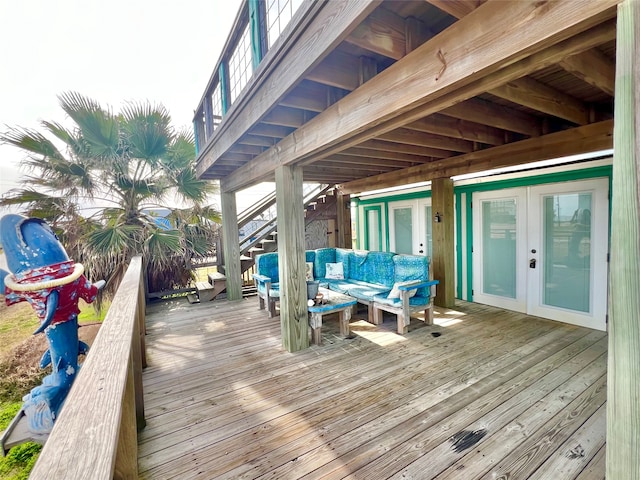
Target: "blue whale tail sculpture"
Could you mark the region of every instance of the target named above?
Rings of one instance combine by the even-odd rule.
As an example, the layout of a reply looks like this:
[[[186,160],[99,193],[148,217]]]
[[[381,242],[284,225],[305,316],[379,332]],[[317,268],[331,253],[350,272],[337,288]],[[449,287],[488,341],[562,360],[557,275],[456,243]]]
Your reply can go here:
[[[40,363],[41,369],[51,365],[52,372],[44,378],[43,382],[23,398],[23,410],[27,418],[28,428],[33,434],[41,434],[50,432],[79,369],[78,354],[87,352],[88,346],[78,338],[78,303],[81,298],[90,303],[95,299],[99,289],[104,286],[104,280],[92,284],[85,278],[83,266],[70,260],[64,248],[49,225],[40,219],[11,214],[0,218],[0,242],[3,247],[9,271],[0,270],[0,294],[4,295],[7,306],[24,301],[29,302],[40,320],[40,326],[33,334],[44,332],[48,340],[49,348],[43,355]]]

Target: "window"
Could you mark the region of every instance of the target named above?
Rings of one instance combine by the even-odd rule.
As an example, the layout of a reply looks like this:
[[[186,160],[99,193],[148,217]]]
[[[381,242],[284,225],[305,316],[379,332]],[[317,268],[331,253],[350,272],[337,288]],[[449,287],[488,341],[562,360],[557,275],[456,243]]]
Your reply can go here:
[[[252,72],[252,65],[251,42],[249,25],[247,24],[232,54],[228,64],[229,68],[230,98],[231,103],[233,103],[247,83]]]
[[[293,15],[297,10],[302,2],[302,0],[267,0],[266,5],[267,33],[269,49],[274,44],[291,19]]]
[[[222,111],[222,97],[221,84],[222,83],[218,82],[211,96],[212,123],[212,130],[215,131],[220,124],[222,119],[223,112]]]

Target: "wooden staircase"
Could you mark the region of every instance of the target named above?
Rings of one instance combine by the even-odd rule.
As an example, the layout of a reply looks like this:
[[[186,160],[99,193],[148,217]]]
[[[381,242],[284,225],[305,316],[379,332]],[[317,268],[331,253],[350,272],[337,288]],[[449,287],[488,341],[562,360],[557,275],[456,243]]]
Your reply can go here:
[[[243,275],[252,268],[258,255],[264,253],[277,251],[277,218],[275,214],[276,206],[275,192],[272,192],[239,215],[238,228],[242,229],[253,223],[260,222],[261,226],[253,231],[242,240],[240,246],[241,271]],[[321,220],[327,218],[336,218],[336,197],[334,193],[334,187],[329,185],[310,185],[304,195],[305,215],[305,223],[307,224],[315,220]],[[218,266],[218,271],[224,274],[224,263]],[[252,288],[247,284],[248,289]]]

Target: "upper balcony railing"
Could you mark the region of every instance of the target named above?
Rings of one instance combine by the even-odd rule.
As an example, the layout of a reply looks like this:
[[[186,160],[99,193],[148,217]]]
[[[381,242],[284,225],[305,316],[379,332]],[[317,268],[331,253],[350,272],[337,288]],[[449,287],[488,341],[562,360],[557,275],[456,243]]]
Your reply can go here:
[[[233,104],[237,101],[266,54],[276,42],[304,0],[244,0],[236,17],[234,25],[195,114],[194,121],[194,129],[196,141],[196,150],[198,154],[210,140]]]

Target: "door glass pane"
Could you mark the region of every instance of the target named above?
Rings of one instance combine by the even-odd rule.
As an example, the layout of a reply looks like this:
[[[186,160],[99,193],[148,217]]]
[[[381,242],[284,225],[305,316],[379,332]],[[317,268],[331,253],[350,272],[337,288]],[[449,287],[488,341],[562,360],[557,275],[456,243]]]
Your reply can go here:
[[[426,246],[426,255],[431,258],[432,258],[432,214],[432,206],[425,206],[425,237],[424,241]]]
[[[544,258],[542,267],[544,280],[542,301],[547,305],[585,312],[590,312],[591,248],[591,225],[592,193],[573,193],[547,196],[543,197]]]
[[[367,210],[367,243],[365,248],[372,251],[380,251],[380,244],[379,240],[380,236],[379,210],[375,209]]]
[[[393,210],[394,220],[394,227],[395,253],[404,254],[413,254],[412,245],[412,236],[413,232],[412,219],[412,209],[408,207],[406,208],[397,208]]]
[[[516,199],[501,199],[482,202],[482,227],[483,293],[516,299]]]

